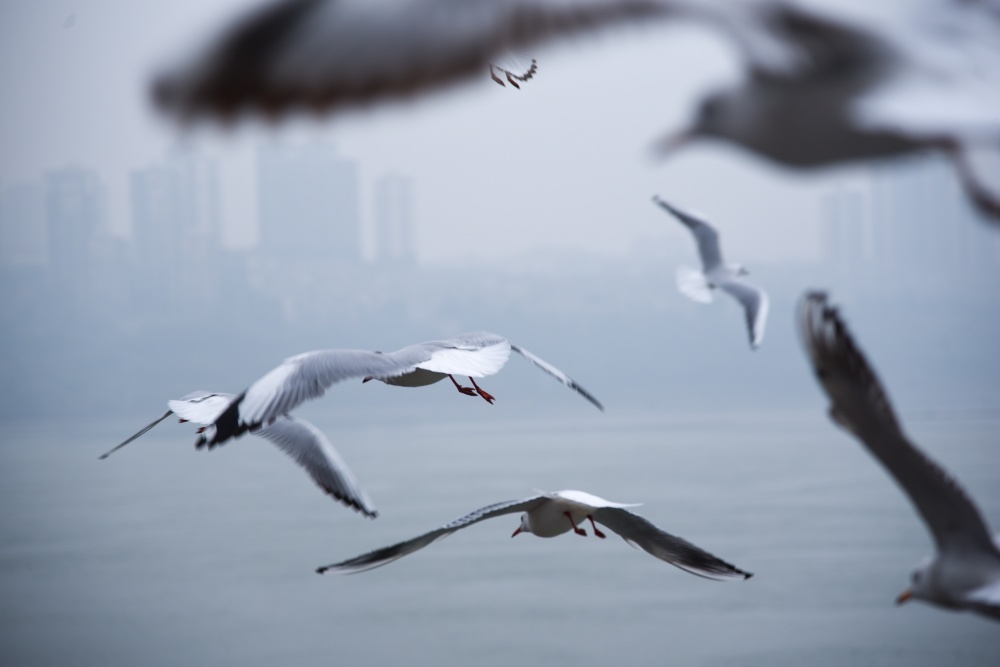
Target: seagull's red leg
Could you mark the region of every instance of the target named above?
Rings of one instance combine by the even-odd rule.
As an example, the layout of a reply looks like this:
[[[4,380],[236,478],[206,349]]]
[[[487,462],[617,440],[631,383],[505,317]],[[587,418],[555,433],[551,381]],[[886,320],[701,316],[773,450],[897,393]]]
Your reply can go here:
[[[490,63],[489,67],[491,78],[497,83],[502,86],[505,86],[504,82],[497,76],[494,70],[494,66]]]
[[[495,399],[492,395],[481,389],[471,376],[469,378],[479,396],[483,397],[488,403],[493,404]]]
[[[592,515],[587,515],[586,519],[589,519],[592,525],[595,536],[599,538],[603,539],[607,536],[597,528]]]
[[[460,393],[471,396],[475,396],[476,394],[474,389],[470,387],[465,387],[459,384],[450,373],[448,376],[452,381]]]
[[[178,423],[185,423],[189,420],[183,418],[179,418],[178,421]]]
[[[572,526],[575,533],[582,536],[588,536],[585,530],[578,527],[573,521],[571,513],[569,511],[565,511],[564,514],[567,518]]]

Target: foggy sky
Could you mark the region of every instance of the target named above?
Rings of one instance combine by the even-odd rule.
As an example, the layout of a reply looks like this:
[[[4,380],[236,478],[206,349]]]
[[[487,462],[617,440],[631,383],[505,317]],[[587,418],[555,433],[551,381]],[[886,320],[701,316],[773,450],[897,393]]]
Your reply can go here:
[[[722,226],[741,259],[809,259],[819,255],[819,197],[839,182],[865,182],[868,173],[863,166],[802,176],[780,169],[728,147],[699,144],[659,164],[647,150],[654,139],[682,124],[701,91],[740,75],[728,45],[711,32],[685,22],[621,29],[538,50],[539,75],[519,91],[495,85],[488,76],[408,103],[395,103],[314,120],[301,118],[272,127],[250,122],[226,131],[210,125],[185,134],[151,109],[146,93],[151,73],[182,56],[247,3],[234,0],[143,5],[119,1],[0,3],[0,84],[5,92],[0,111],[0,182],[17,183],[70,163],[96,167],[110,188],[111,224],[116,233],[128,235],[128,172],[161,159],[177,142],[191,142],[221,160],[224,223],[227,246],[244,249],[256,244],[253,156],[256,145],[272,136],[331,139],[343,155],[360,161],[362,217],[370,215],[372,181],[386,171],[404,172],[414,179],[418,253],[422,262],[497,260],[547,248],[584,250],[622,256],[638,243],[672,233],[676,242],[687,242],[648,202],[654,192],[701,211]]]

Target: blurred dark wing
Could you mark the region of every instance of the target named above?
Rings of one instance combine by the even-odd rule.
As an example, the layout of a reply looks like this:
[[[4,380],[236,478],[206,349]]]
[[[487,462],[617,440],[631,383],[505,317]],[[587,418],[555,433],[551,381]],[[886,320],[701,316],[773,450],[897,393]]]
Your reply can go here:
[[[501,502],[484,507],[451,522],[440,528],[403,542],[367,553],[345,561],[317,568],[317,572],[321,574],[330,569],[340,573],[355,573],[375,568],[387,564],[425,547],[459,530],[484,520],[503,515],[529,511],[548,499],[544,496],[540,495],[522,500]]]
[[[819,382],[831,400],[830,416],[836,423],[854,434],[880,462],[909,496],[932,533],[939,552],[946,552],[953,547],[957,550],[974,549],[996,554],[996,547],[976,506],[956,481],[942,468],[913,445],[904,434],[894,413],[888,397],[875,373],[854,341],[836,309],[828,305],[825,293],[812,292],[804,295],[799,304],[800,335]]]
[[[204,115],[227,118],[250,109],[273,115],[299,109],[326,110],[383,98],[411,95],[458,79],[485,75],[489,61],[507,52],[551,38],[625,21],[633,21],[671,12],[671,0],[403,0],[291,0],[268,4],[233,24],[199,55],[157,77],[152,88],[157,105],[183,118]]]
[[[263,427],[253,433],[270,441],[287,454],[308,473],[315,483],[329,495],[371,518],[377,517],[377,512],[371,499],[336,450],[319,429],[307,421],[290,416],[280,418],[269,425]]]
[[[690,573],[712,579],[734,577],[750,578],[753,574],[741,570],[683,539],[663,531],[645,519],[620,508],[611,508],[603,507],[592,512],[594,520],[606,526],[629,542],[656,557]]]
[[[520,354],[531,363],[543,371],[577,392],[602,411],[604,410],[602,404],[586,390],[578,384],[571,378],[557,368],[521,347],[512,344],[510,348]]]

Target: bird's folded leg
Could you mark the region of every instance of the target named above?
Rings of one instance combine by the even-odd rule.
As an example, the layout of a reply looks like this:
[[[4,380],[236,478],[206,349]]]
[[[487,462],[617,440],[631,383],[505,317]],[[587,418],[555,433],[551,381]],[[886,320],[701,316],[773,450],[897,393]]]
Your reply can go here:
[[[589,519],[592,525],[595,536],[599,538],[603,539],[607,536],[598,529],[592,515],[587,515],[586,519]]]
[[[585,530],[578,527],[573,520],[570,512],[568,511],[562,512],[567,518],[573,528],[574,532],[579,535],[584,536],[588,536]]]
[[[478,395],[485,399],[488,403],[493,404],[495,397],[480,388],[473,378],[470,376],[469,378],[473,385]]]

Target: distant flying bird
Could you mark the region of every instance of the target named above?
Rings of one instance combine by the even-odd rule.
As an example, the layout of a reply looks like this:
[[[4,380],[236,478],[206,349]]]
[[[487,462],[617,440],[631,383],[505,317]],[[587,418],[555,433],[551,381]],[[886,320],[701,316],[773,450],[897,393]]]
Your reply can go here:
[[[674,216],[691,231],[697,244],[702,266],[701,271],[685,266],[678,267],[676,278],[679,291],[693,300],[709,304],[712,300],[712,289],[721,289],[739,301],[745,312],[751,346],[754,350],[760,345],[763,339],[769,308],[769,298],[763,290],[744,281],[740,278],[750,272],[742,265],[723,262],[718,233],[712,225],[689,213],[682,211],[654,195],[653,201]]]
[[[835,308],[827,304],[826,293],[813,292],[805,294],[799,305],[799,321],[801,338],[820,384],[831,400],[830,418],[859,439],[902,488],[930,531],[937,552],[915,568],[911,576],[912,584],[896,600],[900,604],[912,598],[949,609],[970,611],[1000,621],[1000,543],[990,533],[985,521],[974,503],[955,479],[911,442],[904,433],[884,389]]]
[[[707,24],[731,40],[747,71],[742,81],[704,97],[693,124],[657,144],[660,153],[669,153],[695,139],[721,139],[791,168],[810,168],[935,150],[951,158],[970,201],[985,214],[1000,222],[1000,182],[994,162],[1000,158],[1000,12],[995,2],[971,0],[885,1],[847,9],[829,0],[467,0],[288,0],[265,5],[234,23],[198,54],[155,79],[152,96],[161,108],[183,119],[206,116],[228,119],[250,110],[275,117],[294,110],[328,111],[367,102],[418,94],[480,73],[504,53],[612,25],[666,18],[687,18]]]
[[[253,434],[271,441],[303,468],[322,490],[337,500],[370,518],[376,518],[378,513],[367,493],[327,438],[312,424],[305,420],[287,415],[282,415],[269,424],[253,430]],[[169,409],[160,417],[100,457],[102,459],[133,441],[173,414],[178,414],[180,421],[206,425],[211,424],[229,405],[235,397],[231,394],[200,391],[195,391],[179,399],[168,401]]]
[[[413,344],[391,353],[363,350],[328,349],[304,353],[289,358],[252,384],[241,394],[233,399],[203,431],[196,444],[212,447],[264,425],[286,414],[305,401],[321,397],[327,388],[336,383],[354,378],[377,379],[389,384],[412,387],[428,385],[448,377],[461,393],[472,396],[479,395],[492,404],[494,397],[479,387],[474,378],[495,374],[504,366],[513,349],[534,365],[574,390],[601,410],[602,406],[592,395],[558,369],[499,335],[487,332],[462,334],[451,339]],[[468,376],[474,387],[463,387],[453,378],[455,374]]]
[[[338,563],[316,568],[320,575],[330,569],[340,573],[354,573],[382,566],[425,547],[461,529],[487,519],[523,511],[519,526],[511,537],[523,532],[542,537],[553,537],[571,531],[586,537],[586,531],[577,525],[586,520],[590,521],[596,537],[606,537],[597,527],[597,522],[618,534],[627,542],[662,560],[690,573],[712,579],[732,577],[750,578],[753,574],[739,569],[679,537],[664,532],[645,519],[623,509],[636,505],[611,502],[582,491],[567,490],[554,493],[542,493],[523,500],[502,502],[484,507],[421,536]]]
[[[538,69],[536,58],[529,59],[518,54],[511,53],[489,64],[490,77],[498,84],[502,86],[506,85],[503,80],[496,74],[497,70],[504,74],[506,79],[513,87],[520,89],[519,82],[525,82],[533,78]]]

